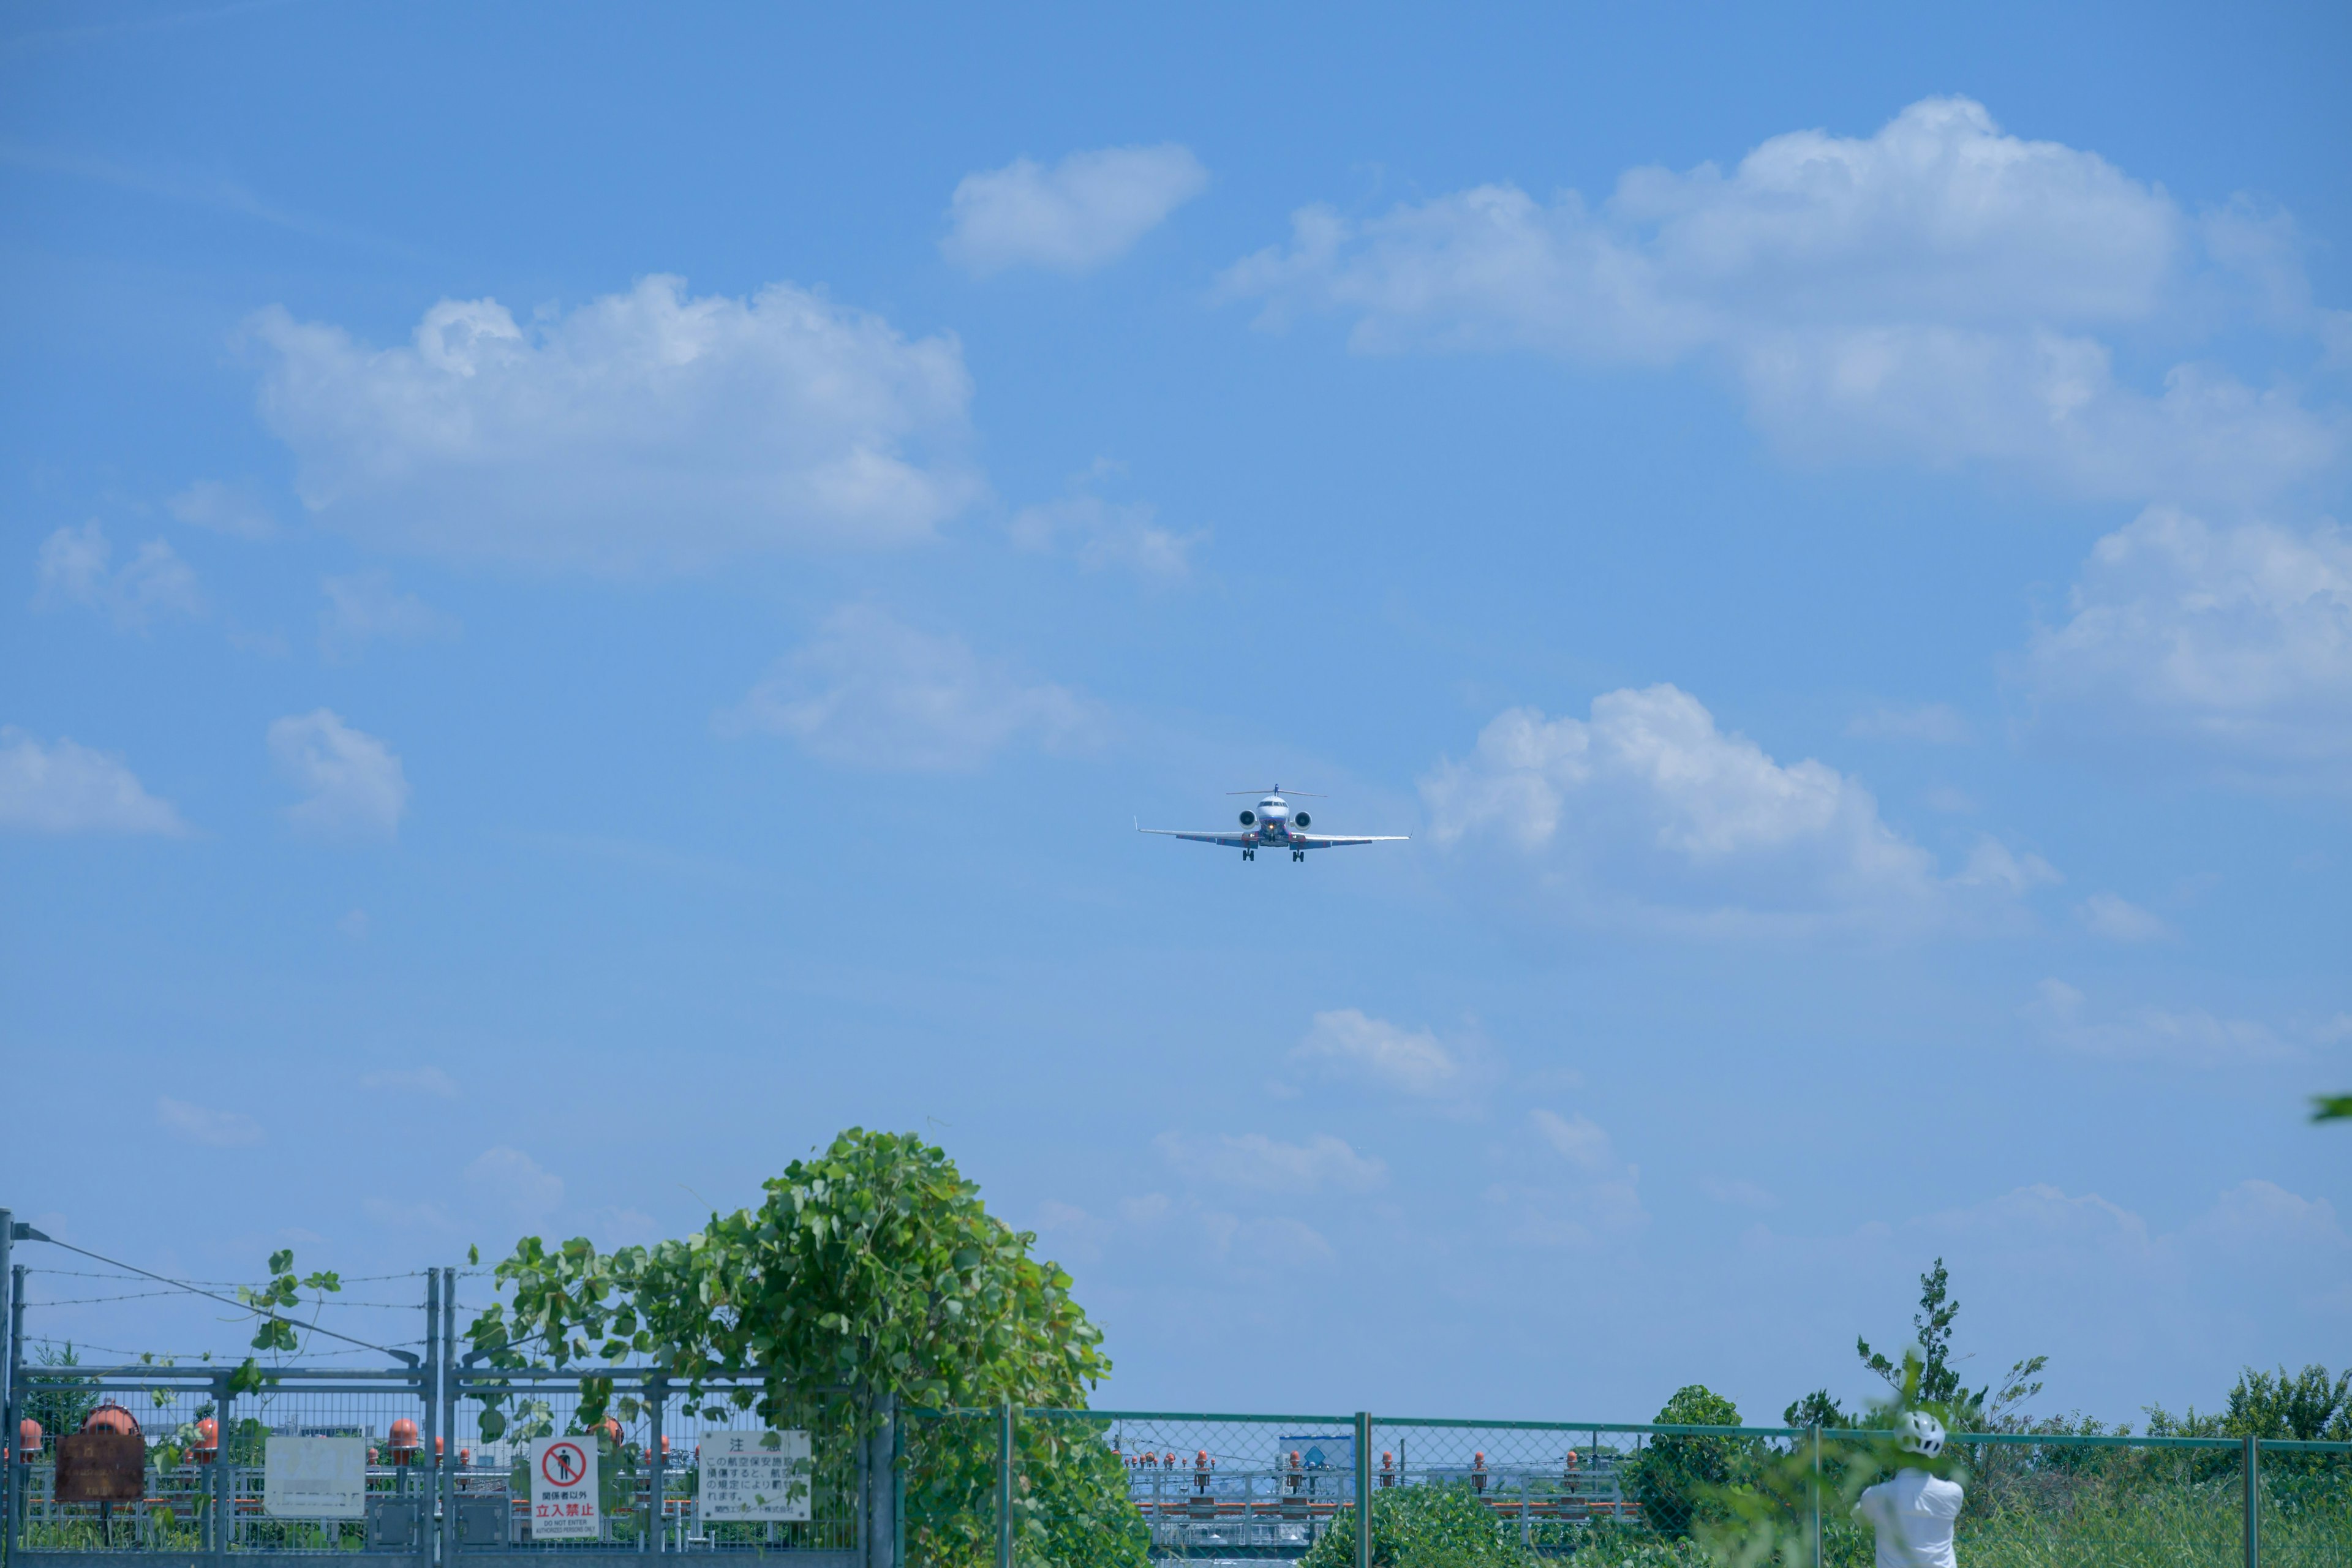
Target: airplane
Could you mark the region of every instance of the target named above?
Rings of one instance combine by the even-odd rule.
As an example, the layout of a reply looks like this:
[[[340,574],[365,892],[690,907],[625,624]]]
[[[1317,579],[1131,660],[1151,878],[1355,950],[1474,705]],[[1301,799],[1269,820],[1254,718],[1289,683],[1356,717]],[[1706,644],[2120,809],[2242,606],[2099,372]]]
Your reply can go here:
[[[1255,808],[1239,812],[1240,833],[1197,832],[1139,827],[1137,831],[1241,849],[1243,860],[1254,860],[1257,848],[1288,847],[1293,862],[1304,862],[1307,850],[1382,842],[1408,841],[1409,836],[1343,836],[1307,833],[1312,818],[1307,810],[1295,810],[1278,784],[1269,791],[1228,792],[1235,795],[1260,795]],[[1324,798],[1314,795],[1303,798]]]

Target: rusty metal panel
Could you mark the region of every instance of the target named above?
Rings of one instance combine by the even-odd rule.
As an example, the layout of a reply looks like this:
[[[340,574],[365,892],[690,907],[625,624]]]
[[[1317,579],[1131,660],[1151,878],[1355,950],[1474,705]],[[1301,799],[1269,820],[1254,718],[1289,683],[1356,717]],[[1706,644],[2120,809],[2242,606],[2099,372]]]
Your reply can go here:
[[[146,1463],[146,1444],[141,1436],[104,1431],[92,1431],[67,1435],[58,1439],[54,1496],[60,1502],[136,1502],[143,1496]]]

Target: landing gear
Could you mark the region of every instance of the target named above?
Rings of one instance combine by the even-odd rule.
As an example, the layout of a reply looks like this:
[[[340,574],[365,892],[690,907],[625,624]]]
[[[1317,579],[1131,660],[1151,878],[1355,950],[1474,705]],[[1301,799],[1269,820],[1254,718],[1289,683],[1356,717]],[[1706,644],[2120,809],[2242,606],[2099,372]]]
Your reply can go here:
[[[1304,862],[1306,858],[1304,850],[1293,849],[1292,854],[1293,862]]]
[[[1255,859],[1255,851],[1251,848],[1245,848],[1242,851],[1243,858],[1247,862]]]

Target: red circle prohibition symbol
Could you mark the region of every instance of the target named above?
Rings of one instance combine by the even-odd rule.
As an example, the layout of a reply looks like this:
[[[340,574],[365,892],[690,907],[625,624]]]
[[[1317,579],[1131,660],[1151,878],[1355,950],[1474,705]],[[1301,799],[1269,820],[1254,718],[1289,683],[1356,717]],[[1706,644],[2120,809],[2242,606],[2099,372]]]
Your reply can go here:
[[[543,1451],[540,1464],[541,1473],[551,1485],[571,1487],[580,1484],[584,1479],[587,1469],[584,1452],[578,1444],[568,1441],[552,1443]]]

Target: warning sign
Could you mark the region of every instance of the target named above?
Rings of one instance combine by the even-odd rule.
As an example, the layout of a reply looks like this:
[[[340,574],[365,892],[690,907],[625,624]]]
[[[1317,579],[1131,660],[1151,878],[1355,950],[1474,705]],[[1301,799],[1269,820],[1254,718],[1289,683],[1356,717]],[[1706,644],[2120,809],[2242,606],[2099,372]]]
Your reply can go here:
[[[266,1442],[263,1510],[272,1518],[357,1519],[365,1515],[366,1441],[358,1436],[270,1436]]]
[[[593,1437],[541,1437],[531,1443],[530,1530],[533,1541],[601,1538],[596,1450]]]
[[[812,1444],[806,1431],[723,1431],[707,1435],[701,1446],[698,1505],[704,1524],[728,1521],[803,1521],[811,1520]]]

